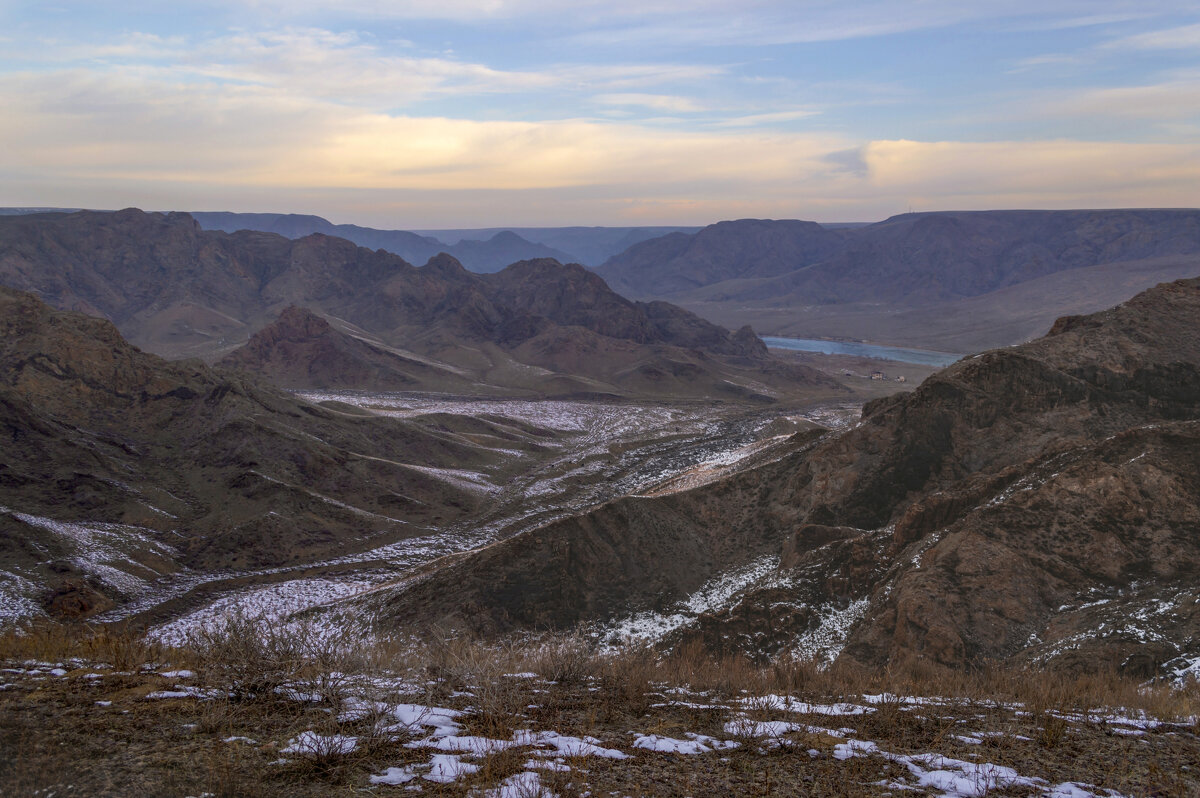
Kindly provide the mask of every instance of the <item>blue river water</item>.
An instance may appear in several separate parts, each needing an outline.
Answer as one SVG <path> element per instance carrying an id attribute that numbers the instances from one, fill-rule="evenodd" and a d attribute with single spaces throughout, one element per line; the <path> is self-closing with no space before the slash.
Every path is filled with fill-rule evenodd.
<path id="1" fill-rule="evenodd" d="M 841 354 L 942 367 L 952 364 L 965 356 L 961 354 L 850 342 L 774 337 L 763 336 L 762 339 L 768 347 L 789 350 L 819 352 L 827 354 Z"/>

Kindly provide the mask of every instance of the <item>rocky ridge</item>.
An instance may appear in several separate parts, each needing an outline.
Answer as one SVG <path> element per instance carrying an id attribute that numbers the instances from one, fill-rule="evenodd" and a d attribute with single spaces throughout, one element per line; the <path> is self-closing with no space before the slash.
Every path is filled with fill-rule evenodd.
<path id="1" fill-rule="evenodd" d="M 634 296 L 672 297 L 705 287 L 704 297 L 748 300 L 785 297 L 800 305 L 876 301 L 915 303 L 976 296 L 1060 271 L 1118 262 L 1130 262 L 1175 255 L 1200 255 L 1200 210 L 1131 210 L 1027 211 L 950 211 L 903 214 L 872 225 L 845 229 L 828 229 L 811 222 L 750 219 L 714 224 L 692 235 L 676 234 L 638 244 L 605 263 L 598 271 L 619 290 Z"/>

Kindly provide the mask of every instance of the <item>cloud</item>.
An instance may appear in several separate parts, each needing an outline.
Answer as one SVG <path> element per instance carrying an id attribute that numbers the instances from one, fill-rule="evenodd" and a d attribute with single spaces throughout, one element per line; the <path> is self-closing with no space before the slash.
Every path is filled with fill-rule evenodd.
<path id="1" fill-rule="evenodd" d="M 716 46 L 789 44 L 842 41 L 966 25 L 1013 31 L 1054 30 L 1113 24 L 1179 10 L 1170 0 L 1057 0 L 1049 3 L 1030 0 L 925 0 L 919 3 L 897 3 L 890 0 L 862 0 L 852 3 L 823 0 L 779 0 L 748 5 L 738 2 L 710 2 L 689 8 L 686 17 L 662 2 L 633 14 L 630 4 L 618 2 L 616 11 L 577 35 L 577 41 L 593 44 L 655 44 L 659 46 Z"/>
<path id="2" fill-rule="evenodd" d="M 641 41 L 659 46 L 788 43 L 835 41 L 948 27 L 963 24 L 979 24 L 1012 30 L 1054 30 L 1110 24 L 1179 11 L 1177 0 L 971 0 L 923 0 L 918 3 L 897 3 L 892 0 L 860 0 L 851 4 L 834 0 L 693 0 L 683 7 L 675 0 L 390 0 L 348 0 L 335 4 L 313 0 L 208 0 L 206 5 L 243 19 L 248 13 L 277 24 L 321 24 L 330 19 L 357 20 L 438 20 L 481 27 L 507 22 L 561 32 L 583 43 L 626 45 Z"/>
<path id="3" fill-rule="evenodd" d="M 1012 26 L 1010 30 L 1023 31 L 1053 31 L 1087 27 L 1104 26 L 1128 22 L 1153 16 L 1153 12 L 1147 8 L 1137 12 L 1123 13 L 1091 14 L 1074 17 L 1051 17 L 1038 21 Z"/>
<path id="4" fill-rule="evenodd" d="M 873 142 L 862 149 L 870 185 L 885 193 L 925 197 L 935 207 L 964 207 L 982 202 L 1000 207 L 1075 207 L 1200 205 L 1200 143 L 1170 144 L 1114 142 L 1087 142 L 1072 140 L 996 142 L 925 142 L 896 140 Z"/>
<path id="5" fill-rule="evenodd" d="M 1085 59 L 1078 55 L 1060 54 L 1045 54 L 1029 57 L 1018 60 L 1008 71 L 1014 73 L 1043 70 L 1048 67 L 1076 66 L 1085 63 Z"/>
<path id="6" fill-rule="evenodd" d="M 294 93 L 347 103 L 368 103 L 387 106 L 402 105 L 434 94 L 518 92 L 546 88 L 562 80 L 548 72 L 510 71 L 496 70 L 481 64 L 442 58 L 424 58 L 390 55 L 375 43 L 366 41 L 354 33 L 339 33 L 318 29 L 289 29 L 276 32 L 243 33 L 204 41 L 178 65 L 181 70 L 224 81 L 273 87 Z"/>
<path id="7" fill-rule="evenodd" d="M 614 103 L 675 111 L 700 107 L 684 97 L 642 91 L 659 85 L 696 83 L 722 75 L 725 69 L 718 65 L 663 63 L 547 64 L 531 70 L 506 70 L 447 56 L 419 56 L 403 52 L 412 46 L 409 42 L 381 41 L 369 35 L 316 28 L 287 28 L 273 31 L 243 31 L 190 41 L 178 36 L 166 38 L 148 34 L 126 34 L 110 42 L 69 42 L 46 40 L 26 45 L 20 59 L 31 69 L 72 67 L 94 73 L 128 74 L 138 70 L 172 83 L 205 81 L 260 87 L 296 97 L 316 98 L 341 104 L 392 112 L 427 99 L 506 94 L 599 92 Z"/>
<path id="8" fill-rule="evenodd" d="M 6 109 L 0 132 L 7 162 L 64 174 L 210 182 L 249 185 L 425 189 L 526 189 L 621 182 L 642 186 L 697 180 L 771 181 L 802 171 L 834 143 L 833 137 L 730 136 L 662 131 L 633 125 L 580 120 L 521 122 L 399 116 L 346 108 L 327 101 L 277 93 L 256 85 L 172 83 L 133 70 L 98 75 L 81 70 L 9 75 L 0 80 L 0 101 Z"/>
<path id="9" fill-rule="evenodd" d="M 1149 85 L 1089 89 L 1070 96 L 1045 101 L 1037 106 L 1039 116 L 1050 116 L 1092 118 L 1107 122 L 1116 119 L 1165 122 L 1200 118 L 1200 75 L 1183 74 L 1178 79 Z"/>
<path id="10" fill-rule="evenodd" d="M 1122 38 L 1109 43 L 1108 47 L 1145 50 L 1172 50 L 1179 49 L 1196 51 L 1200 49 L 1200 23 L 1144 33 Z"/>
<path id="11" fill-rule="evenodd" d="M 636 106 L 648 108 L 658 111 L 678 113 L 691 113 L 704 110 L 703 106 L 689 98 L 679 96 L 641 93 L 614 93 L 597 95 L 593 100 L 604 105 L 627 106 Z"/>
<path id="12" fill-rule="evenodd" d="M 714 124 L 718 127 L 752 127 L 767 126 L 779 123 L 789 122 L 818 115 L 819 111 L 812 109 L 796 109 L 792 110 L 755 114 L 726 118 Z"/>
<path id="13" fill-rule="evenodd" d="M 296 98 L 253 85 L 171 82 L 137 71 L 101 74 L 70 70 L 0 77 L 0 187 L 4 201 L 17 204 L 140 205 L 181 208 L 202 198 L 207 207 L 245 207 L 250 196 L 259 210 L 307 210 L 357 221 L 380 222 L 379 214 L 404 207 L 420 210 L 422 225 L 701 222 L 737 215 L 847 219 L 874 218 L 903 208 L 1156 206 L 1200 204 L 1200 144 L 1051 141 L 978 142 L 887 140 L 859 143 L 831 134 L 768 133 L 758 130 L 686 131 L 590 120 L 516 122 L 385 115 L 310 98 Z"/>

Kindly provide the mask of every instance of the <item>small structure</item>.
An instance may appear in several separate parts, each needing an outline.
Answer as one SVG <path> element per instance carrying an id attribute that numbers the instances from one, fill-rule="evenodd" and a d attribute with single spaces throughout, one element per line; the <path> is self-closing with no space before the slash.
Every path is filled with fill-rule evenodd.
<path id="1" fill-rule="evenodd" d="M 870 379 L 875 380 L 882 380 L 886 379 L 886 374 L 881 371 L 873 371 L 870 375 Z"/>
<path id="2" fill-rule="evenodd" d="M 900 375 L 895 379 L 899 382 L 906 382 L 906 378 L 904 375 Z"/>

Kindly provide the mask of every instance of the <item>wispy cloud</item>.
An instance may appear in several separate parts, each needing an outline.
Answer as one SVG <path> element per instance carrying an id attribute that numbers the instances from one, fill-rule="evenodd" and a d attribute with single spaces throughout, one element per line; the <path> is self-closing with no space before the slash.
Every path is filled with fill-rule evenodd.
<path id="1" fill-rule="evenodd" d="M 507 70 L 453 57 L 397 54 L 407 43 L 383 42 L 352 31 L 334 31 L 317 28 L 289 28 L 272 31 L 246 31 L 189 41 L 182 37 L 165 38 L 147 34 L 126 34 L 114 41 L 101 43 L 46 41 L 27 47 L 22 59 L 28 68 L 71 65 L 100 74 L 106 70 L 164 70 L 170 80 L 204 80 L 261 87 L 300 97 L 313 97 L 349 105 L 393 111 L 415 102 L 436 97 L 547 92 L 599 92 L 608 104 L 637 105 L 661 111 L 695 110 L 700 104 L 689 98 L 639 90 L 670 84 L 693 83 L 717 77 L 726 71 L 721 65 L 674 63 L 547 64 L 532 70 Z"/>
<path id="2" fill-rule="evenodd" d="M 5 76 L 0 81 L 0 101 L 7 111 L 0 120 L 0 200 L 19 201 L 8 193 L 28 184 L 34 173 L 42 187 L 104 185 L 127 204 L 150 204 L 146 198 L 243 196 L 280 197 L 368 197 L 386 207 L 389 198 L 420 196 L 453 212 L 449 198 L 493 205 L 493 215 L 531 208 L 515 198 L 538 197 L 548 222 L 709 221 L 732 214 L 853 219 L 906 207 L 977 207 L 1195 204 L 1200 177 L 1200 144 L 1057 141 L 973 142 L 889 140 L 857 142 L 840 135 L 737 129 L 683 131 L 637 124 L 577 120 L 514 122 L 385 115 L 317 99 L 286 96 L 253 84 L 171 83 L 137 72 L 95 74 L 74 70 Z"/>
<path id="3" fill-rule="evenodd" d="M 1076 66 L 1087 62 L 1086 58 L 1080 55 L 1060 53 L 1056 54 L 1045 54 L 1023 58 L 1017 61 L 1008 71 L 1014 73 L 1043 70 L 1047 68 Z"/>
<path id="4" fill-rule="evenodd" d="M 635 106 L 649 108 L 657 111 L 679 113 L 692 113 L 701 111 L 705 108 L 694 100 L 686 97 L 669 95 L 638 93 L 611 93 L 594 96 L 594 100 L 602 105 L 619 106 Z"/>
<path id="5" fill-rule="evenodd" d="M 1190 50 L 1194 52 L 1200 50 L 1200 23 L 1198 23 L 1139 34 L 1118 39 L 1108 43 L 1109 47 L 1130 49 L 1153 50 Z"/>
<path id="6" fill-rule="evenodd" d="M 1200 119 L 1200 75 L 1154 84 L 1135 86 L 1091 89 L 1073 96 L 1052 101 L 1043 105 L 1040 112 L 1047 115 L 1086 117 L 1100 119 L 1128 118 L 1149 121 L 1173 121 L 1187 119 Z"/>
<path id="7" fill-rule="evenodd" d="M 792 110 L 772 112 L 729 117 L 714 123 L 719 127 L 755 127 L 790 122 L 818 115 L 820 112 L 814 109 L 796 109 Z"/>
<path id="8" fill-rule="evenodd" d="M 547 88 L 563 80 L 549 72 L 497 70 L 482 64 L 443 58 L 398 56 L 385 53 L 380 46 L 353 33 L 338 33 L 317 29 L 287 30 L 277 32 L 245 33 L 201 42 L 177 67 L 219 80 L 279 88 L 294 94 L 319 97 L 335 101 L 397 106 L 438 93 L 446 94 L 516 92 Z"/>

